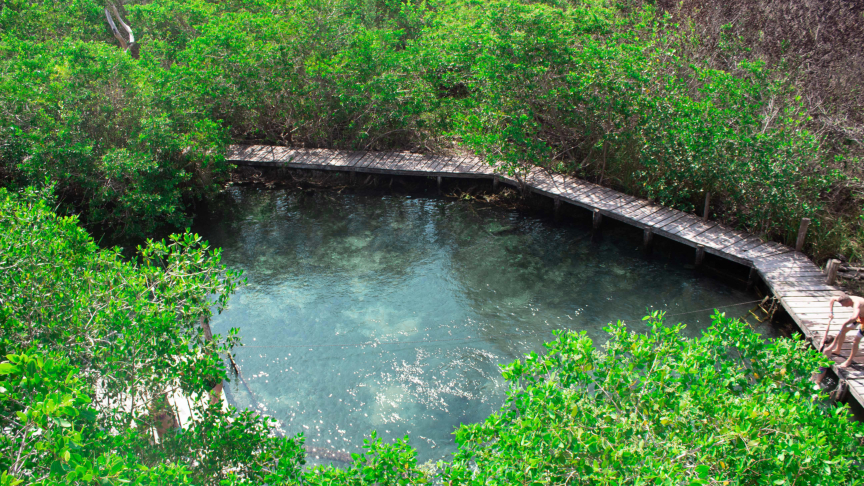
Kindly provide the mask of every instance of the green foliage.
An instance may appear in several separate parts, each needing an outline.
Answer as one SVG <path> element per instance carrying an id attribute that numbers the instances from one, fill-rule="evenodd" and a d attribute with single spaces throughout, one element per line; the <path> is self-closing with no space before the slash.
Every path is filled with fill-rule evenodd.
<path id="1" fill-rule="evenodd" d="M 135 446 L 147 445 L 146 441 L 138 437 L 135 429 L 122 429 L 120 434 L 110 434 L 99 427 L 97 421 L 98 411 L 92 406 L 89 387 L 79 376 L 79 370 L 69 365 L 67 360 L 57 353 L 43 354 L 33 349 L 25 353 L 7 355 L 8 360 L 0 364 L 0 407 L 4 432 L 0 437 L 0 468 L 3 472 L 0 482 L 3 486 L 21 484 L 59 485 L 64 484 L 113 484 L 133 482 L 140 484 L 184 484 L 188 473 L 182 465 L 169 463 L 145 465 L 133 454 Z"/>
<path id="2" fill-rule="evenodd" d="M 173 235 L 170 241 L 150 241 L 140 251 L 141 264 L 123 260 L 116 249 L 101 251 L 73 217 L 56 217 L 43 193 L 31 190 L 19 195 L 0 189 L 0 355 L 7 358 L 0 366 L 0 470 L 29 484 L 114 484 L 128 480 L 144 484 L 215 484 L 234 475 L 256 484 L 275 474 L 287 478 L 297 477 L 302 460 L 301 438 L 278 439 L 268 436 L 272 425 L 255 414 L 193 404 L 195 414 L 204 418 L 181 432 L 171 430 L 155 444 L 153 430 L 160 425 L 165 394 L 203 395 L 212 387 L 212 382 L 227 378 L 222 356 L 236 343 L 236 329 L 226 338 L 216 335 L 209 342 L 200 323 L 208 318 L 212 309 L 221 310 L 238 282 L 238 275 L 219 267 L 219 251 L 211 251 L 196 234 Z"/>
<path id="3" fill-rule="evenodd" d="M 362 486 L 385 485 L 409 485 L 426 484 L 428 480 L 427 474 L 416 466 L 416 452 L 408 446 L 408 436 L 403 440 L 397 440 L 395 444 L 384 444 L 373 430 L 370 440 L 364 439 L 363 447 L 367 451 L 361 454 L 352 454 L 353 462 L 350 467 L 343 469 L 319 466 L 309 471 L 304 478 L 304 483 L 311 486 L 338 485 Z"/>
<path id="4" fill-rule="evenodd" d="M 362 149 L 415 148 L 434 151 L 459 143 L 482 154 L 506 171 L 519 172 L 538 165 L 592 179 L 690 211 L 711 191 L 717 218 L 787 242 L 793 241 L 801 217 L 813 218 L 813 252 L 858 251 L 858 246 L 827 236 L 832 231 L 848 236 L 860 231 L 859 207 L 846 204 L 846 224 L 839 224 L 825 201 L 834 200 L 844 177 L 830 168 L 847 164 L 823 151 L 820 137 L 803 129 L 809 117 L 790 75 L 755 58 L 730 24 L 716 40 L 700 38 L 692 24 L 680 23 L 650 5 L 592 0 L 583 2 L 498 0 L 480 3 L 457 0 L 367 1 L 263 0 L 227 2 L 164 0 L 128 4 L 124 11 L 142 47 L 139 61 L 120 51 L 106 27 L 101 2 L 78 0 L 70 4 L 48 0 L 8 1 L 0 17 L 0 128 L 0 176 L 23 185 L 53 180 L 64 200 L 83 215 L 85 223 L 115 236 L 141 238 L 162 227 L 187 226 L 189 201 L 209 195 L 225 177 L 224 149 L 229 140 Z"/>
<path id="5" fill-rule="evenodd" d="M 859 462 L 864 426 L 849 421 L 845 410 L 827 405 L 825 396 L 808 381 L 813 371 L 824 359 L 799 340 L 765 341 L 743 323 L 716 313 L 712 327 L 696 340 L 681 337 L 682 325 L 665 327 L 662 312 L 646 317 L 648 333 L 633 332 L 620 322 L 607 328 L 612 337 L 603 353 L 596 351 L 585 334 L 564 332 L 548 345 L 546 356 L 533 354 L 504 368 L 504 375 L 513 385 L 503 408 L 483 423 L 464 426 L 455 433 L 460 449 L 451 465 L 444 465 L 444 478 L 454 484 L 804 484 L 862 484 L 864 473 Z"/>

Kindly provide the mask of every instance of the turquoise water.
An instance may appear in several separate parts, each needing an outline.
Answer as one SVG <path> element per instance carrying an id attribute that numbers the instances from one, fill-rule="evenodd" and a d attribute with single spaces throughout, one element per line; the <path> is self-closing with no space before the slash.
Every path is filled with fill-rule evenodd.
<path id="1" fill-rule="evenodd" d="M 254 395 L 234 381 L 229 388 L 229 400 L 239 407 L 255 407 L 279 420 L 286 434 L 304 433 L 309 445 L 356 453 L 372 429 L 388 440 L 408 434 L 422 461 L 442 458 L 455 449 L 452 432 L 461 423 L 479 422 L 502 404 L 506 388 L 497 366 L 539 350 L 555 329 L 585 330 L 599 346 L 607 339 L 602 327 L 620 318 L 638 330 L 646 309 L 664 309 L 689 325 L 687 332 L 694 335 L 709 324 L 710 308 L 755 300 L 755 296 L 686 267 L 684 260 L 658 255 L 646 259 L 638 247 L 641 233 L 621 227 L 604 228 L 602 238 L 592 240 L 589 228 L 574 224 L 562 224 L 512 211 L 459 200 L 373 194 L 347 194 L 234 188 L 197 228 L 215 246 L 222 247 L 225 265 L 243 271 L 249 282 L 232 297 L 228 310 L 212 320 L 215 333 L 238 327 L 245 346 L 236 350 L 237 361 Z M 724 308 L 728 315 L 743 316 L 752 305 Z M 771 336 L 770 327 L 757 330 Z"/>

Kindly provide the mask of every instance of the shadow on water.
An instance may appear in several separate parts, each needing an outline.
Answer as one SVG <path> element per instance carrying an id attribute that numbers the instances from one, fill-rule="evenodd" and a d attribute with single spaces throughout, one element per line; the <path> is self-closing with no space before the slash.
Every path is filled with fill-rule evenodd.
<path id="1" fill-rule="evenodd" d="M 249 282 L 231 300 L 228 310 L 212 320 L 214 331 L 224 333 L 237 326 L 245 346 L 237 349 L 237 360 L 258 404 L 235 382 L 229 398 L 235 405 L 256 407 L 279 420 L 286 434 L 304 433 L 311 447 L 356 453 L 372 429 L 387 440 L 409 434 L 423 461 L 441 458 L 455 449 L 451 433 L 461 423 L 479 422 L 502 404 L 506 390 L 498 366 L 539 350 L 557 328 L 584 331 L 599 345 L 606 341 L 605 324 L 621 318 L 638 331 L 646 309 L 661 309 L 688 324 L 687 333 L 695 336 L 710 323 L 710 307 L 722 307 L 731 316 L 744 316 L 750 306 L 728 306 L 756 299 L 753 294 L 687 267 L 681 257 L 660 247 L 648 258 L 639 247 L 641 235 L 622 225 L 608 224 L 599 237 L 580 219 L 562 222 L 476 201 L 402 194 L 315 192 L 249 187 L 232 189 L 199 220 L 196 230 L 222 250 L 225 265 L 243 271 Z M 772 337 L 775 331 L 766 324 L 756 331 Z"/>

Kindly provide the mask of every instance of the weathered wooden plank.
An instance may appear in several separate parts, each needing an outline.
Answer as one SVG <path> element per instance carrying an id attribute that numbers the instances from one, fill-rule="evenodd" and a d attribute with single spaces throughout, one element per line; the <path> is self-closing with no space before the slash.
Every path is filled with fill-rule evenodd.
<path id="1" fill-rule="evenodd" d="M 464 155 L 454 156 L 454 157 L 447 161 L 448 162 L 437 170 L 440 172 L 445 172 L 451 174 L 456 173 L 455 168 L 459 166 L 466 158 Z"/>
<path id="2" fill-rule="evenodd" d="M 621 199 L 620 194 L 614 194 L 608 195 L 599 201 L 595 201 L 593 204 L 595 208 L 601 210 L 608 211 L 609 208 L 615 207 L 615 203 Z"/>
<path id="3" fill-rule="evenodd" d="M 449 165 L 444 171 L 450 174 L 455 175 L 462 173 L 464 171 L 464 167 L 470 163 L 470 157 L 466 156 L 461 156 L 454 161 L 454 163 Z"/>
<path id="4" fill-rule="evenodd" d="M 672 235 L 676 234 L 680 231 L 701 221 L 700 219 L 683 212 L 677 211 L 678 214 L 674 217 L 672 217 L 653 225 L 658 233 L 665 233 L 668 235 Z"/>
<path id="5" fill-rule="evenodd" d="M 434 172 L 438 166 L 440 166 L 446 159 L 446 157 L 428 157 L 428 161 L 426 165 L 428 172 Z"/>
<path id="6" fill-rule="evenodd" d="M 439 173 L 449 173 L 452 166 L 456 165 L 461 156 L 456 155 L 446 157 L 441 157 L 436 164 L 432 166 L 430 172 Z"/>
<path id="7" fill-rule="evenodd" d="M 441 156 L 439 157 L 433 157 L 432 162 L 429 167 L 429 171 L 433 173 L 441 171 L 443 167 L 448 167 L 454 157 L 452 156 Z"/>
<path id="8" fill-rule="evenodd" d="M 495 173 L 494 167 L 484 160 L 479 158 L 480 163 L 475 169 L 476 173 L 487 175 L 491 175 Z"/>
<path id="9" fill-rule="evenodd" d="M 655 228 L 667 224 L 674 218 L 680 218 L 685 216 L 685 213 L 667 208 L 661 208 L 661 209 L 646 217 L 639 221 L 641 223 L 647 226 L 653 227 Z"/>
<path id="10" fill-rule="evenodd" d="M 302 149 L 297 151 L 297 155 L 295 160 L 292 162 L 298 165 L 308 165 L 310 166 L 319 165 L 316 163 L 318 158 L 316 154 L 310 149 Z"/>
<path id="11" fill-rule="evenodd" d="M 319 166 L 324 170 L 335 170 L 330 163 L 330 161 L 334 156 L 333 151 L 324 149 L 317 149 L 317 155 L 315 160 L 315 164 Z"/>
<path id="12" fill-rule="evenodd" d="M 681 229 L 671 234 L 693 241 L 697 241 L 695 238 L 701 235 L 715 226 L 718 223 L 710 221 L 706 222 L 699 218 L 697 218 L 697 222 L 694 224 Z M 709 244 L 713 247 L 718 247 L 718 243 L 716 241 L 706 240 L 704 243 Z"/>
<path id="13" fill-rule="evenodd" d="M 835 295 L 839 295 L 839 291 L 799 290 L 782 290 L 775 293 L 784 299 L 787 297 L 805 297 L 822 298 L 828 300 Z"/>
<path id="14" fill-rule="evenodd" d="M 474 173 L 474 167 L 476 167 L 478 163 L 477 159 L 468 155 L 464 161 L 462 165 L 458 169 L 460 173 L 465 174 L 470 174 Z"/>
<path id="15" fill-rule="evenodd" d="M 753 236 L 746 239 L 742 240 L 727 247 L 721 248 L 723 252 L 741 257 L 745 256 L 747 251 L 752 248 L 763 244 L 764 240 L 755 236 Z"/>
<path id="16" fill-rule="evenodd" d="M 676 218 L 671 218 L 665 222 L 655 225 L 656 231 L 666 233 L 670 235 L 675 234 L 681 230 L 697 223 L 699 219 L 685 213 Z"/>
<path id="17" fill-rule="evenodd" d="M 597 198 L 593 199 L 593 203 L 598 205 L 607 203 L 616 199 L 622 196 L 623 194 L 610 188 L 602 188 L 605 190 L 601 197 L 598 192 L 594 194 L 598 194 Z"/>
<path id="18" fill-rule="evenodd" d="M 830 313 L 828 302 L 829 298 L 823 301 L 815 300 L 811 301 L 812 305 L 801 305 L 805 302 L 792 303 L 788 303 L 787 307 L 799 316 L 809 316 L 818 317 L 823 316 L 827 317 Z M 842 308 L 842 311 L 836 304 L 834 307 L 834 315 L 836 319 L 847 319 L 855 314 L 851 311 L 844 310 L 847 308 Z"/>
<path id="19" fill-rule="evenodd" d="M 427 157 L 420 154 L 413 154 L 405 157 L 404 162 L 410 165 L 415 171 L 420 172 L 431 172 L 432 166 L 436 163 L 435 159 L 431 157 Z"/>
<path id="20" fill-rule="evenodd" d="M 603 199 L 609 195 L 612 191 L 611 189 L 600 187 L 584 192 L 578 196 L 578 199 L 585 204 L 593 206 L 597 202 Z"/>
<path id="21" fill-rule="evenodd" d="M 767 277 L 781 279 L 785 277 L 794 278 L 802 277 L 817 278 L 826 278 L 825 273 L 818 269 L 804 268 L 790 268 L 778 267 L 780 268 L 771 269 L 761 272 Z"/>
<path id="22" fill-rule="evenodd" d="M 644 199 L 638 198 L 634 198 L 633 200 L 626 204 L 613 209 L 613 211 L 622 216 L 626 216 L 633 213 L 646 206 L 651 202 Z"/>
<path id="23" fill-rule="evenodd" d="M 745 233 L 730 229 L 722 225 L 717 224 L 699 236 L 702 241 L 712 241 L 715 248 L 721 250 L 737 242 L 747 238 L 749 236 Z"/>
<path id="24" fill-rule="evenodd" d="M 631 206 L 622 210 L 621 214 L 631 219 L 635 222 L 643 226 L 645 225 L 645 220 L 652 215 L 664 209 L 662 206 L 652 203 L 649 200 L 648 204 L 639 206 Z"/>
<path id="25" fill-rule="evenodd" d="M 377 153 L 371 158 L 364 160 L 359 168 L 365 172 L 378 173 L 386 172 L 389 168 L 387 163 L 388 159 L 393 159 L 399 156 L 394 153 Z"/>
<path id="26" fill-rule="evenodd" d="M 554 186 L 553 193 L 560 196 L 565 194 L 566 190 L 566 179 L 559 175 L 554 173 L 550 175 L 550 183 Z"/>
<path id="27" fill-rule="evenodd" d="M 760 258 L 763 259 L 770 256 L 775 256 L 779 254 L 794 252 L 793 249 L 775 242 L 768 242 L 760 246 L 753 248 L 747 252 L 747 256 L 754 259 Z"/>
<path id="28" fill-rule="evenodd" d="M 479 163 L 477 158 L 472 156 L 468 156 L 462 165 L 458 169 L 460 173 L 467 174 L 475 174 L 475 167 L 477 167 Z"/>
<path id="29" fill-rule="evenodd" d="M 374 165 L 375 168 L 383 171 L 396 170 L 406 166 L 416 171 L 420 165 L 420 160 L 414 157 L 414 154 L 407 154 L 399 152 L 401 153 L 388 155 L 386 154 L 379 158 L 377 162 Z M 370 167 L 374 167 L 371 164 Z"/>
<path id="30" fill-rule="evenodd" d="M 619 197 L 608 198 L 601 203 L 602 209 L 608 212 L 611 212 L 620 207 L 622 207 L 638 199 L 631 196 L 619 193 Z"/>
<path id="31" fill-rule="evenodd" d="M 330 150 L 323 150 L 321 157 L 321 164 L 331 168 L 335 170 L 334 160 L 338 157 L 338 151 Z"/>
<path id="32" fill-rule="evenodd" d="M 826 279 L 824 275 L 819 274 L 811 275 L 787 275 L 789 274 L 776 275 L 776 274 L 771 277 L 771 281 L 777 284 L 784 285 L 813 284 L 824 285 Z"/>
<path id="33" fill-rule="evenodd" d="M 766 268 L 775 267 L 779 264 L 785 265 L 794 264 L 799 267 L 804 268 L 819 268 L 808 258 L 800 253 L 792 251 L 792 249 L 784 245 L 772 242 L 764 245 L 766 247 L 772 247 L 779 253 L 768 256 L 760 257 L 760 265 Z"/>
<path id="34" fill-rule="evenodd" d="M 787 302 L 790 307 L 797 311 L 804 312 L 813 309 L 823 309 L 827 313 L 829 310 L 828 299 L 823 302 L 818 301 L 812 300 L 800 301 L 793 301 Z M 837 303 L 834 304 L 834 311 L 835 315 L 839 315 L 846 314 L 851 315 L 854 311 L 850 308 L 844 307 Z"/>
<path id="35" fill-rule="evenodd" d="M 343 169 L 349 167 L 353 165 L 352 158 L 352 153 L 348 152 L 344 152 L 340 151 L 337 156 L 336 156 L 331 160 L 330 165 L 334 167 L 343 168 Z"/>
<path id="36" fill-rule="evenodd" d="M 583 181 L 578 185 L 574 184 L 567 187 L 563 196 L 572 201 L 577 202 L 581 202 L 579 199 L 580 196 L 588 191 L 595 189 L 596 185 Z"/>
<path id="37" fill-rule="evenodd" d="M 357 164 L 363 157 L 367 155 L 366 152 L 353 152 L 349 157 L 349 158 L 346 162 L 346 167 L 350 168 L 354 170 Z"/>
<path id="38" fill-rule="evenodd" d="M 276 153 L 271 153 L 271 157 L 273 158 L 274 162 L 278 162 L 279 165 L 286 165 L 297 168 L 301 168 L 307 166 L 301 162 L 305 153 L 300 149 L 290 149 L 283 152 L 282 151 L 277 159 Z"/>

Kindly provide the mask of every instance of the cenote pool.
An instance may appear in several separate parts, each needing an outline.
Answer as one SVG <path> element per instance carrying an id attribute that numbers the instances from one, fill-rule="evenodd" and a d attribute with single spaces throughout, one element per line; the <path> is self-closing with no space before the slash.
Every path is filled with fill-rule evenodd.
<path id="1" fill-rule="evenodd" d="M 646 309 L 662 309 L 688 325 L 688 333 L 694 335 L 709 324 L 711 311 L 699 310 L 755 300 L 755 296 L 685 266 L 691 254 L 678 258 L 656 254 L 648 259 L 639 248 L 642 233 L 614 225 L 604 226 L 602 238 L 592 240 L 589 226 L 555 223 L 549 219 L 469 201 L 393 195 L 234 188 L 198 222 L 197 229 L 213 246 L 222 247 L 224 264 L 243 272 L 249 281 L 232 298 L 228 310 L 213 319 L 213 330 L 223 334 L 237 326 L 245 346 L 236 350 L 237 361 L 254 395 L 234 381 L 227 391 L 229 401 L 239 407 L 257 408 L 282 422 L 281 427 L 289 436 L 303 431 L 309 445 L 357 453 L 372 429 L 388 440 L 409 434 L 423 461 L 442 458 L 455 449 L 452 432 L 461 423 L 479 422 L 502 404 L 506 389 L 497 365 L 518 359 L 532 350 L 540 352 L 554 329 L 585 330 L 599 345 L 606 341 L 605 324 L 621 318 L 638 331 Z M 745 315 L 752 304 L 723 309 L 731 316 Z M 766 325 L 756 331 L 772 337 L 772 329 Z"/>

